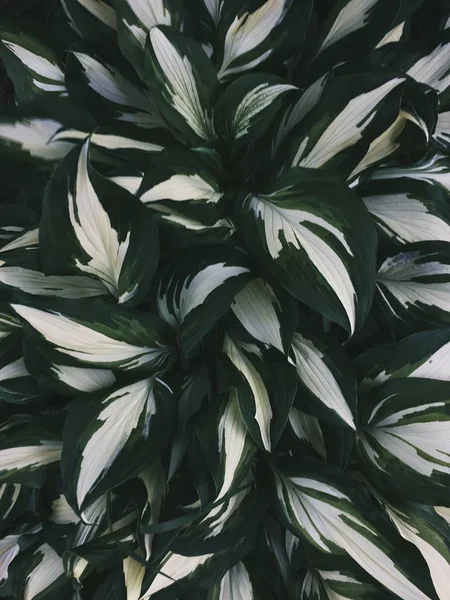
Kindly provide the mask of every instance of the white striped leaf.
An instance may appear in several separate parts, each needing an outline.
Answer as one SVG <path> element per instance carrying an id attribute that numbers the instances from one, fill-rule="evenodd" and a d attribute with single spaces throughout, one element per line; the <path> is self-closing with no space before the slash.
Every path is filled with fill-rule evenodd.
<path id="1" fill-rule="evenodd" d="M 391 496 L 394 491 L 401 497 L 413 502 L 445 503 L 448 498 L 447 487 L 450 473 L 449 446 L 450 434 L 450 389 L 447 381 L 433 381 L 428 379 L 411 378 L 407 379 L 394 379 L 374 388 L 370 395 L 360 404 L 361 424 L 357 438 L 359 453 L 368 470 L 369 476 Z"/>
<path id="2" fill-rule="evenodd" d="M 293 3 L 288 0 L 262 0 L 257 4 L 246 1 L 238 7 L 233 1 L 225 0 L 222 7 L 220 23 L 221 27 L 218 76 L 221 80 L 244 73 L 255 68 L 259 68 L 276 53 L 280 51 L 295 32 L 296 37 L 295 42 L 299 45 L 303 42 L 310 15 L 311 6 L 310 2 L 298 3 Z"/>
<path id="3" fill-rule="evenodd" d="M 65 76 L 58 56 L 52 50 L 35 38 L 24 33 L 13 27 L 6 27 L 2 25 L 0 32 L 0 54 L 5 62 L 8 73 L 14 85 L 15 98 L 18 103 L 31 100 L 41 95 L 49 94 L 58 97 L 68 95 L 65 83 Z"/>
<path id="4" fill-rule="evenodd" d="M 450 244 L 443 242 L 421 242 L 405 246 L 404 251 L 393 255 L 386 259 L 379 269 L 377 277 L 377 288 L 378 296 L 383 312 L 388 319 L 407 331 L 412 328 L 422 329 L 450 323 Z"/>
<path id="5" fill-rule="evenodd" d="M 407 377 L 446 381 L 450 380 L 450 330 L 443 328 L 438 330 L 421 332 L 410 336 L 398 342 L 381 345 L 366 352 L 359 356 L 354 363 L 356 371 L 360 379 L 360 390 L 366 391 L 385 382 L 390 379 L 403 378 Z"/>
<path id="6" fill-rule="evenodd" d="M 215 586 L 211 587 L 208 593 L 207 600 L 256 600 L 256 593 L 253 588 L 248 571 L 243 563 L 239 562 L 229 570 Z"/>
<path id="7" fill-rule="evenodd" d="M 45 543 L 34 552 L 31 564 L 31 572 L 27 574 L 24 592 L 24 600 L 38 600 L 50 588 L 54 589 L 65 583 L 63 562 L 61 558 L 49 544 Z"/>
<path id="8" fill-rule="evenodd" d="M 20 552 L 20 548 L 19 543 L 20 535 L 10 534 L 1 539 L 0 540 L 0 584 L 3 584 L 8 577 L 8 573 L 9 567 L 11 563 Z"/>
<path id="9" fill-rule="evenodd" d="M 213 153 L 206 159 L 189 151 L 174 150 L 170 149 L 161 153 L 152 163 L 152 169 L 147 170 L 138 194 L 142 203 L 157 215 L 161 214 L 171 216 L 176 220 L 179 215 L 184 215 L 187 220 L 201 220 L 207 225 L 212 225 L 224 215 L 222 206 L 227 200 L 227 196 L 216 178 L 217 168 L 220 163 L 220 158 Z"/>
<path id="10" fill-rule="evenodd" d="M 401 536 L 407 541 L 415 545 L 427 563 L 436 592 L 440 600 L 448 600 L 448 583 L 450 576 L 450 531 L 446 525 L 440 522 L 431 511 L 412 505 L 399 509 L 387 503 L 385 509 L 389 517 Z"/>
<path id="11" fill-rule="evenodd" d="M 254 345 L 245 343 L 226 335 L 224 342 L 223 351 L 227 358 L 226 366 L 229 372 L 230 385 L 237 389 L 237 398 L 244 421 L 251 435 L 260 448 L 270 452 L 274 448 L 286 425 L 296 390 L 297 385 L 294 368 L 284 360 L 276 354 L 272 355 L 267 351 L 262 352 Z"/>
<path id="12" fill-rule="evenodd" d="M 438 115 L 438 119 L 436 124 L 436 128 L 433 137 L 434 139 L 443 149 L 448 151 L 450 147 L 450 110 L 445 112 L 440 112 Z"/>
<path id="13" fill-rule="evenodd" d="M 150 30 L 157 25 L 165 25 L 174 27 L 183 30 L 184 12 L 180 4 L 177 0 L 136 0 L 115 0 L 115 7 L 119 16 L 118 23 L 118 37 L 121 50 L 124 55 L 135 67 L 140 76 L 144 79 L 144 51 L 147 37 Z"/>
<path id="14" fill-rule="evenodd" d="M 287 93 L 297 89 L 296 86 L 285 84 L 283 79 L 273 76 L 265 76 L 258 74 L 244 75 L 232 82 L 220 99 L 216 107 L 215 121 L 217 130 L 226 138 L 245 143 L 261 136 L 270 125 Z"/>
<path id="15" fill-rule="evenodd" d="M 26 404 L 37 400 L 44 395 L 39 388 L 36 381 L 30 374 L 26 367 L 21 349 L 18 349 L 19 358 L 13 358 L 17 353 L 11 350 L 0 358 L 0 400 L 14 404 Z"/>
<path id="16" fill-rule="evenodd" d="M 290 103 L 284 111 L 281 120 L 277 123 L 272 144 L 272 158 L 276 155 L 285 140 L 294 127 L 302 121 L 318 103 L 321 97 L 329 76 L 325 75 L 320 77 L 303 92 L 291 93 L 289 97 L 299 97 L 296 101 Z"/>
<path id="17" fill-rule="evenodd" d="M 32 439 L 31 437 L 7 439 L 6 444 L 2 443 L 0 450 L 0 481 L 23 481 L 32 486 L 36 479 L 32 478 L 34 473 L 39 471 L 48 466 L 59 462 L 62 450 L 62 442 L 50 439 L 45 439 L 43 432 L 41 438 L 37 433 Z M 39 482 L 39 473 L 37 473 L 38 480 Z"/>
<path id="18" fill-rule="evenodd" d="M 71 404 L 64 431 L 64 447 L 62 457 L 62 466 L 65 494 L 72 507 L 83 514 L 88 506 L 107 491 L 140 473 L 161 453 L 165 443 L 169 442 L 171 430 L 172 406 L 166 385 L 161 381 L 152 377 L 105 392 L 100 392 L 88 398 L 81 398 Z"/>
<path id="19" fill-rule="evenodd" d="M 353 486 L 348 490 L 341 480 L 328 473 L 324 476 L 310 471 L 288 476 L 277 471 L 275 475 L 276 488 L 279 513 L 288 528 L 301 538 L 305 538 L 316 548 L 326 554 L 347 554 L 363 569 L 389 590 L 404 600 L 429 600 L 428 596 L 414 584 L 416 578 L 406 574 L 401 554 L 363 513 L 365 509 L 365 497 L 357 497 Z"/>
<path id="20" fill-rule="evenodd" d="M 421 161 L 411 166 L 389 167 L 377 169 L 371 175 L 372 180 L 386 180 L 402 178 L 409 178 L 415 180 L 425 181 L 442 188 L 446 193 L 450 192 L 450 163 L 447 157 L 439 154 L 434 154 L 431 156 L 427 156 Z"/>
<path id="21" fill-rule="evenodd" d="M 0 515 L 2 522 L 2 524 L 7 525 L 16 518 L 16 516 L 23 512 L 29 501 L 30 490 L 27 486 L 16 483 L 2 483 L 0 486 Z M 0 583 L 2 579 L 0 575 Z"/>
<path id="22" fill-rule="evenodd" d="M 19 333 L 21 328 L 20 322 L 16 316 L 11 310 L 9 306 L 7 305 L 0 304 L 0 341 L 2 341 L 13 333 Z"/>
<path id="23" fill-rule="evenodd" d="M 246 330 L 252 337 L 266 346 L 271 346 L 284 354 L 289 349 L 297 323 L 298 317 L 297 305 L 290 294 L 286 294 L 282 288 L 275 288 L 262 278 L 258 277 L 247 284 L 235 297 L 231 308 L 235 316 Z"/>
<path id="24" fill-rule="evenodd" d="M 440 94 L 446 91 L 450 84 L 450 75 L 448 72 L 448 62 L 450 58 L 450 36 L 447 32 L 443 32 L 438 43 L 433 40 L 432 46 L 428 43 L 422 54 L 406 71 L 408 75 L 417 81 L 433 88 Z M 410 62 L 412 60 L 408 57 Z"/>
<path id="25" fill-rule="evenodd" d="M 316 569 L 314 570 L 308 570 L 302 585 L 300 600 L 391 600 L 392 596 L 384 589 L 380 588 L 375 582 L 362 574 L 348 571 L 342 569 L 333 571 L 329 570 Z"/>
<path id="26" fill-rule="evenodd" d="M 332 176 L 305 169 L 293 169 L 278 179 L 276 187 L 263 194 L 250 194 L 243 200 L 239 215 L 240 227 L 251 250 L 280 283 L 292 294 L 327 318 L 340 324 L 352 333 L 359 328 L 364 321 L 371 304 L 374 284 L 375 232 L 371 218 L 359 200 Z"/>
<path id="27" fill-rule="evenodd" d="M 127 557 L 123 562 L 123 569 L 126 592 L 126 600 L 139 600 L 141 595 L 141 590 L 146 568 L 132 557 Z"/>
<path id="28" fill-rule="evenodd" d="M 292 342 L 291 357 L 296 369 L 299 383 L 297 407 L 301 407 L 304 411 L 314 413 L 316 403 L 322 404 L 325 409 L 324 418 L 330 418 L 329 413 L 340 422 L 344 423 L 352 429 L 356 429 L 353 413 L 356 408 L 356 382 L 349 364 L 344 353 L 339 353 L 337 347 L 333 352 L 333 348 L 316 337 L 309 334 L 296 333 Z"/>
<path id="29" fill-rule="evenodd" d="M 75 523 L 79 523 L 80 521 L 79 517 L 75 513 L 68 503 L 64 495 L 62 494 L 52 502 L 52 511 L 49 517 L 50 521 L 58 525 L 71 525 Z"/>
<path id="30" fill-rule="evenodd" d="M 53 141 L 53 137 L 62 127 L 62 123 L 53 119 L 40 118 L 6 119 L 3 118 L 0 122 L 0 144 L 6 146 L 7 151 L 15 153 L 18 158 L 52 162 L 61 160 L 71 151 L 75 144 L 70 141 Z"/>
<path id="31" fill-rule="evenodd" d="M 167 26 L 156 26 L 151 29 L 147 51 L 147 79 L 161 113 L 168 123 L 179 133 L 182 140 L 187 138 L 195 142 L 201 140 L 210 141 L 216 138 L 212 116 L 212 95 L 217 84 L 217 79 L 215 69 L 200 45 Z"/>
<path id="32" fill-rule="evenodd" d="M 311 168 L 330 166 L 350 165 L 350 173 L 355 167 L 354 156 L 360 161 L 368 151 L 371 143 L 393 125 L 399 114 L 399 105 L 404 82 L 403 77 L 392 77 L 386 81 L 386 77 L 367 75 L 351 75 L 338 78 L 329 85 L 317 106 L 302 129 L 303 135 L 298 137 L 292 152 L 291 166 L 299 166 Z"/>
<path id="33" fill-rule="evenodd" d="M 89 142 L 86 141 L 77 157 L 71 156 L 56 171 L 47 189 L 40 230 L 40 245 L 42 265 L 45 273 L 51 275 L 85 274 L 93 277 L 103 284 L 119 303 L 136 303 L 147 294 L 158 262 L 159 248 L 157 232 L 151 216 L 136 199 L 98 174 L 89 164 Z M 60 235 L 64 235 L 64 244 L 60 243 Z M 144 245 L 140 242 L 145 237 L 148 242 Z"/>
<path id="34" fill-rule="evenodd" d="M 12 306 L 26 327 L 25 336 L 55 365 L 103 368 L 120 368 L 126 370 L 140 369 L 145 370 L 163 369 L 171 359 L 174 350 L 168 344 L 168 330 L 156 315 L 149 313 L 144 314 L 107 304 L 100 301 L 82 300 L 70 304 L 47 300 L 44 309 L 36 308 L 37 303 L 33 306 L 16 304 Z"/>
<path id="35" fill-rule="evenodd" d="M 2 246 L 0 250 L 0 268 L 5 265 L 18 266 L 35 270 L 40 270 L 39 249 L 39 228 L 33 228 L 20 233 L 11 241 Z"/>
<path id="36" fill-rule="evenodd" d="M 448 199 L 442 189 L 429 182 L 405 178 L 375 181 L 361 191 L 365 205 L 374 218 L 379 230 L 393 241 L 403 244 L 425 241 L 441 241 L 450 242 L 450 213 L 448 205 Z"/>
<path id="37" fill-rule="evenodd" d="M 128 122 L 146 129 L 160 128 L 163 124 L 154 107 L 154 103 L 148 91 L 142 86 L 131 81 L 120 71 L 115 67 L 90 53 L 82 46 L 71 49 L 68 61 L 68 79 L 69 93 L 91 108 L 98 114 L 98 119 L 104 122 L 106 115 L 118 121 Z"/>
<path id="38" fill-rule="evenodd" d="M 149 587 L 144 591 L 139 600 L 147 600 L 160 591 L 179 581 L 187 580 L 188 581 L 195 576 L 202 567 L 207 565 L 215 555 L 210 553 L 196 556 L 186 556 L 178 554 L 169 551 L 164 557 L 158 567 L 158 572 Z M 142 586 L 145 590 L 146 585 Z"/>
<path id="39" fill-rule="evenodd" d="M 115 38 L 117 31 L 117 16 L 113 6 L 113 0 L 60 0 L 61 5 L 67 17 L 69 24 L 76 33 L 83 39 L 88 39 L 101 48 L 109 48 L 109 45 L 116 42 Z"/>
<path id="40" fill-rule="evenodd" d="M 292 406 L 289 416 L 289 422 L 295 435 L 301 440 L 310 444 L 322 458 L 326 459 L 326 449 L 323 434 L 320 423 L 316 417 L 302 412 Z"/>
<path id="41" fill-rule="evenodd" d="M 229 308 L 235 296 L 251 278 L 246 255 L 237 251 L 210 251 L 206 257 L 203 253 L 189 256 L 189 261 L 177 259 L 173 264 L 168 266 L 159 283 L 157 298 L 157 309 L 161 318 L 177 332 L 181 348 L 187 357 L 194 348 Z"/>

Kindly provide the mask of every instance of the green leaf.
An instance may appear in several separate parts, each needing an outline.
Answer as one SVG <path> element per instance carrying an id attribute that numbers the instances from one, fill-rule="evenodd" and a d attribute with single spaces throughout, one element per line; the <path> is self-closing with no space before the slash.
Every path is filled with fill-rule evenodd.
<path id="1" fill-rule="evenodd" d="M 180 135 L 182 140 L 188 139 L 197 142 L 201 140 L 211 141 L 216 138 L 212 116 L 212 99 L 217 83 L 217 77 L 212 64 L 200 46 L 192 40 L 181 35 L 173 28 L 166 26 L 156 26 L 151 29 L 146 53 L 147 65 L 147 82 L 154 95 L 158 108 L 165 119 Z"/>
<path id="2" fill-rule="evenodd" d="M 351 428 L 356 429 L 353 413 L 356 409 L 356 381 L 351 370 L 351 366 L 344 353 L 334 349 L 313 335 L 296 333 L 292 344 L 291 357 L 296 368 L 299 383 L 297 407 L 314 414 L 317 402 L 321 404 L 327 409 L 324 418 L 330 418 L 328 412 Z"/>
<path id="3" fill-rule="evenodd" d="M 79 155 L 70 157 L 58 168 L 46 190 L 40 233 L 41 258 L 44 270 L 49 275 L 64 275 L 82 273 L 93 277 L 103 284 L 116 299 L 118 303 L 137 303 L 148 293 L 159 258 L 159 247 L 157 231 L 150 213 L 134 198 L 99 175 L 89 164 L 89 142 L 85 142 Z M 64 230 L 64 247 L 59 241 Z M 144 247 L 141 242 L 145 234 L 147 243 Z"/>
<path id="4" fill-rule="evenodd" d="M 0 54 L 5 62 L 8 73 L 14 85 L 15 99 L 18 104 L 31 100 L 38 95 L 54 95 L 58 97 L 68 95 L 65 83 L 65 76 L 58 55 L 37 39 L 22 32 L 14 27 L 1 24 L 0 29 Z"/>
<path id="5" fill-rule="evenodd" d="M 242 252 L 224 249 L 211 251 L 206 255 L 198 253 L 189 256 L 189 261 L 177 259 L 165 271 L 158 286 L 157 305 L 158 312 L 162 319 L 177 331 L 180 346 L 185 356 L 189 356 L 194 348 L 229 308 L 235 296 L 251 278 L 247 256 Z"/>
<path id="6" fill-rule="evenodd" d="M 124 55 L 135 67 L 140 76 L 144 80 L 144 51 L 148 33 L 155 25 L 168 25 L 183 30 L 185 11 L 178 0 L 157 0 L 149 3 L 138 0 L 113 0 L 118 16 L 118 38 L 120 47 Z"/>
<path id="7" fill-rule="evenodd" d="M 247 243 L 255 254 L 290 293 L 331 320 L 337 322 L 352 333 L 364 322 L 371 304 L 374 284 L 375 232 L 369 215 L 356 197 L 339 183 L 332 175 L 305 169 L 294 169 L 281 177 L 274 187 L 262 193 L 246 195 L 239 213 L 239 222 Z"/>
<path id="8" fill-rule="evenodd" d="M 365 508 L 362 500 L 351 486 L 345 486 L 343 479 L 326 472 L 326 467 L 316 472 L 297 468 L 296 473 L 288 474 L 278 471 L 274 472 L 277 496 L 277 506 L 281 517 L 290 530 L 301 538 L 305 538 L 320 551 L 327 554 L 347 554 L 381 584 L 404 600 L 428 600 L 428 596 L 421 591 L 406 575 L 398 549 L 391 544 L 364 515 Z"/>
<path id="9" fill-rule="evenodd" d="M 239 406 L 248 430 L 259 447 L 269 452 L 274 448 L 286 425 L 296 390 L 297 384 L 294 368 L 277 352 L 261 351 L 253 344 L 247 344 L 227 335 L 224 341 L 223 351 L 228 359 L 226 363 L 229 373 L 230 385 L 236 388 Z"/>
<path id="10" fill-rule="evenodd" d="M 12 305 L 26 327 L 25 335 L 56 365 L 103 368 L 120 368 L 126 370 L 139 370 L 150 371 L 163 369 L 172 361 L 173 349 L 169 344 L 170 333 L 162 321 L 155 314 L 139 312 L 105 303 L 98 300 L 56 301 L 46 300 L 45 304 L 40 304 L 36 301 L 33 305 L 18 304 Z"/>
<path id="11" fill-rule="evenodd" d="M 220 15 L 220 31 L 219 35 L 220 43 L 218 77 L 222 80 L 250 70 L 256 67 L 260 69 L 267 60 L 283 53 L 287 46 L 292 45 L 300 46 L 304 39 L 310 16 L 312 4 L 308 1 L 300 3 L 293 3 L 288 0 L 262 0 L 257 3 L 247 1 L 243 3 L 237 3 L 232 0 L 223 0 Z M 210 7 L 217 15 L 217 8 Z"/>
<path id="12" fill-rule="evenodd" d="M 449 284 L 450 270 L 450 245 L 445 242 L 420 242 L 415 244 L 407 244 L 402 252 L 392 255 L 383 262 L 379 269 L 377 276 L 377 290 L 379 299 L 386 318 L 406 330 L 423 329 L 449 324 L 450 298 L 450 288 Z"/>
<path id="13" fill-rule="evenodd" d="M 152 377 L 105 392 L 73 402 L 70 408 L 65 427 L 62 460 L 65 494 L 72 506 L 80 511 L 82 515 L 87 507 L 104 493 L 140 473 L 161 453 L 164 441 L 168 442 L 171 431 L 172 406 L 166 385 L 161 381 Z"/>
<path id="14" fill-rule="evenodd" d="M 361 191 L 365 205 L 374 218 L 379 230 L 393 241 L 402 244 L 426 241 L 450 241 L 450 214 L 447 195 L 441 188 L 426 180 L 407 178 L 400 178 L 373 181 Z"/>
<path id="15" fill-rule="evenodd" d="M 392 379 L 377 387 L 360 404 L 360 426 L 357 438 L 357 445 L 361 459 L 367 467 L 370 479 L 386 490 L 388 499 L 394 492 L 410 501 L 433 503 L 445 502 L 444 497 L 450 471 L 448 440 L 450 423 L 449 408 L 450 387 L 448 382 L 415 378 L 413 379 Z"/>
<path id="16" fill-rule="evenodd" d="M 365 352 L 356 358 L 354 363 L 356 371 L 360 379 L 360 390 L 365 391 L 381 384 L 390 379 L 405 378 L 407 377 L 446 381 L 449 379 L 448 366 L 450 347 L 450 329 L 443 328 L 438 330 L 421 332 L 410 336 L 398 342 L 380 345 Z"/>

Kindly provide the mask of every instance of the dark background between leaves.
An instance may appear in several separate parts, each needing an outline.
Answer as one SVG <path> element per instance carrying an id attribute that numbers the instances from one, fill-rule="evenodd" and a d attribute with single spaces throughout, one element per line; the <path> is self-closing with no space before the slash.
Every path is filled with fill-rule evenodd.
<path id="1" fill-rule="evenodd" d="M 38 27 L 51 32 L 58 0 L 0 0 L 0 20 L 5 20 L 25 29 Z M 420 17 L 417 21 L 414 37 L 423 37 L 428 29 L 436 25 L 444 15 L 450 15 L 450 0 L 425 0 L 420 11 Z M 14 104 L 14 92 L 13 88 L 0 59 L 0 112 L 2 106 Z M 15 201 L 16 192 L 0 181 L 0 205 Z M 336 0 L 318 0 L 317 4 L 322 5 L 322 9 L 326 11 Z"/>

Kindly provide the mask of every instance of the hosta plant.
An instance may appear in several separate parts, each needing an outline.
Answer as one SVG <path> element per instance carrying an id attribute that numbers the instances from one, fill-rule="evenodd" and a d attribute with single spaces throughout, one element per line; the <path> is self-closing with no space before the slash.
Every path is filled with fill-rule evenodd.
<path id="1" fill-rule="evenodd" d="M 450 34 L 445 11 L 429 0 L 63 0 L 52 33 L 44 35 L 1 22 L 1 55 L 14 86 L 16 104 L 0 111 L 1 181 L 19 192 L 17 202 L 0 209 L 0 581 L 0 597 L 18 600 L 450 600 Z"/>

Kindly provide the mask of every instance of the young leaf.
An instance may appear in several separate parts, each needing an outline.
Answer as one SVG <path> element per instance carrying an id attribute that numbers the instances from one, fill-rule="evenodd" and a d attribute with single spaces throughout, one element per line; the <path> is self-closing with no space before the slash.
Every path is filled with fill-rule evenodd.
<path id="1" fill-rule="evenodd" d="M 149 212 L 144 209 L 136 199 L 112 184 L 93 170 L 88 161 L 89 143 L 87 140 L 80 151 L 75 168 L 71 155 L 56 171 L 47 189 L 40 231 L 41 260 L 46 274 L 57 275 L 83 273 L 97 278 L 120 303 L 135 303 L 148 293 L 158 260 L 159 245 L 156 228 Z M 60 243 L 62 227 L 64 227 L 64 247 Z M 144 247 L 141 242 L 145 234 L 147 243 Z"/>
<path id="2" fill-rule="evenodd" d="M 374 282 L 374 267 L 376 240 L 373 225 L 369 215 L 359 201 L 332 176 L 305 169 L 294 169 L 282 176 L 273 188 L 263 193 L 246 195 L 239 213 L 239 223 L 247 241 L 254 253 L 289 292 L 331 320 L 337 322 L 353 334 L 364 321 L 371 304 Z"/>
<path id="3" fill-rule="evenodd" d="M 64 435 L 64 447 L 62 457 L 62 471 L 64 475 L 65 493 L 71 504 L 83 513 L 87 506 L 104 493 L 143 471 L 161 452 L 161 442 L 169 436 L 171 429 L 170 419 L 171 407 L 170 399 L 165 386 L 161 381 L 152 377 L 131 384 L 72 403 L 66 423 Z"/>
<path id="4" fill-rule="evenodd" d="M 158 287 L 157 306 L 158 312 L 162 319 L 177 331 L 181 348 L 186 357 L 217 322 L 230 306 L 236 293 L 240 291 L 251 278 L 246 255 L 237 251 L 219 251 L 209 252 L 207 257 L 199 254 L 190 256 L 188 261 L 177 260 L 175 266 L 170 265 L 162 277 Z"/>

